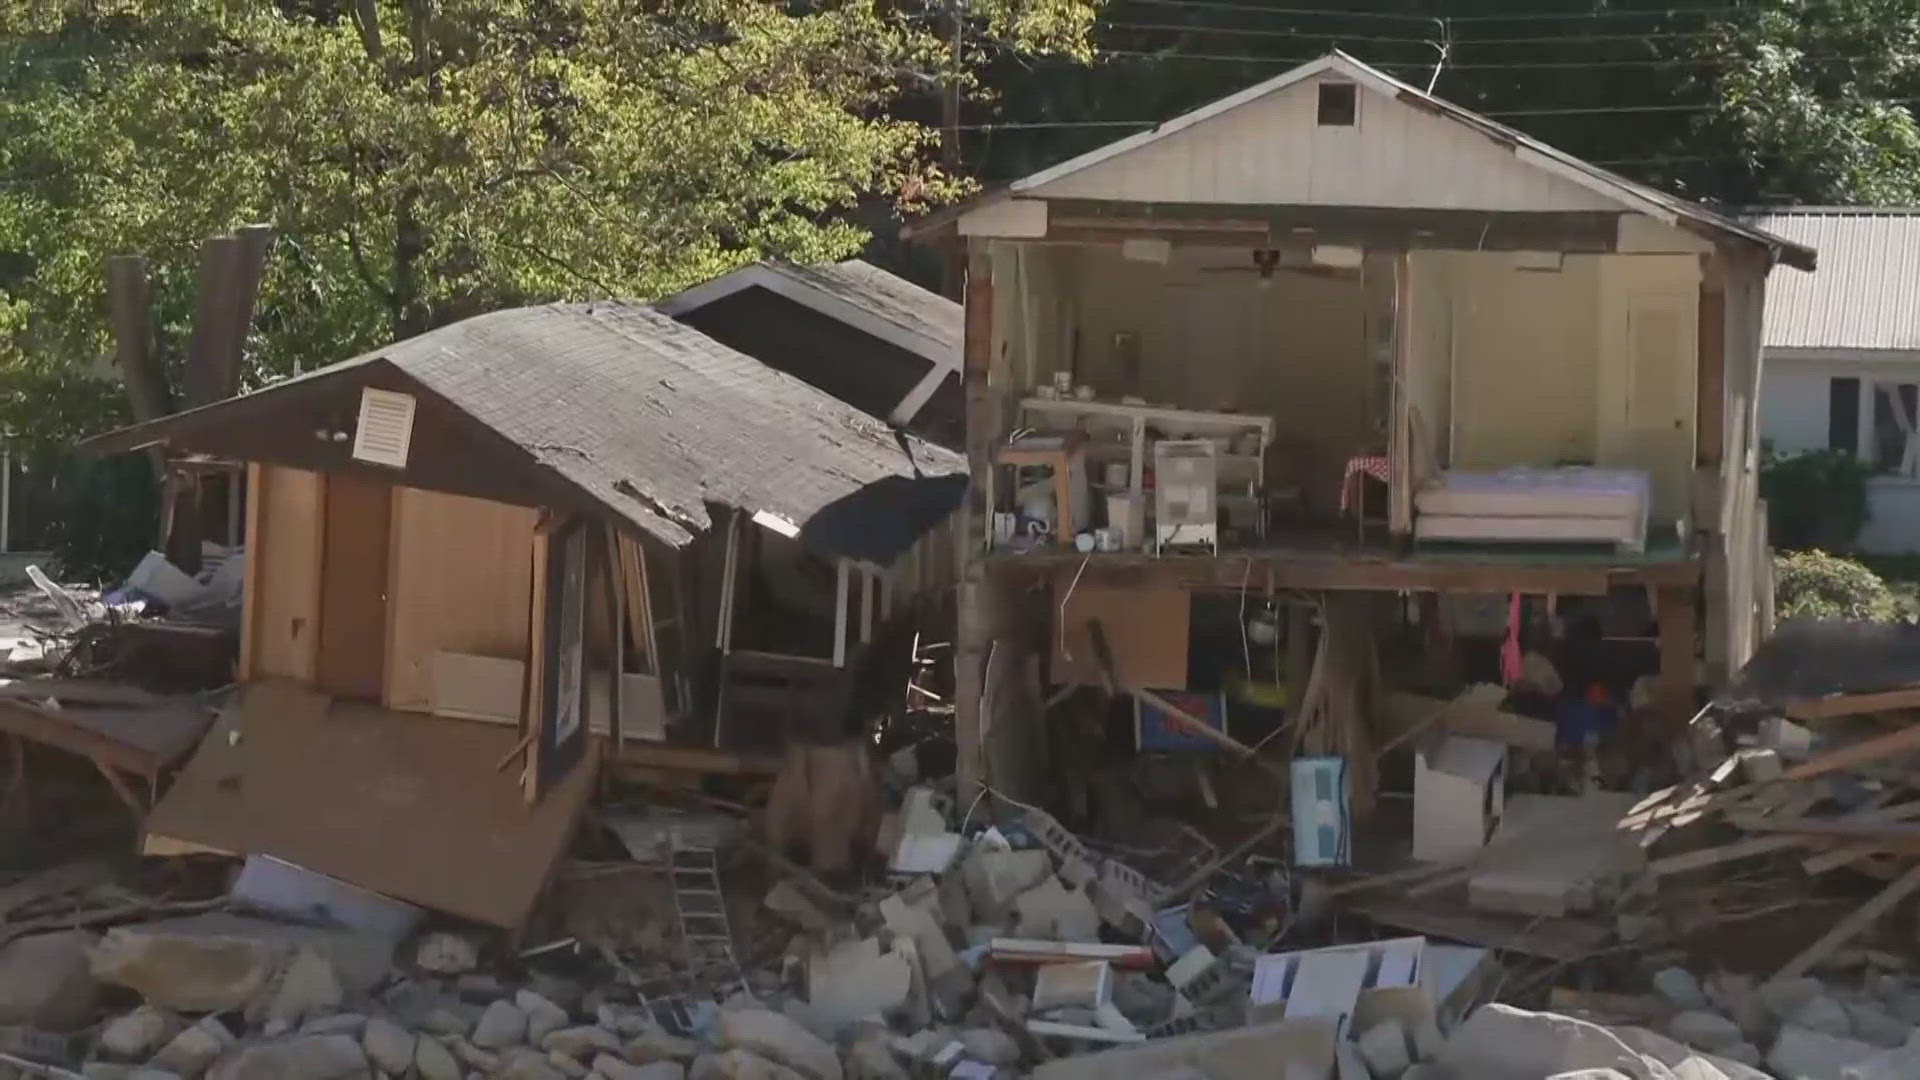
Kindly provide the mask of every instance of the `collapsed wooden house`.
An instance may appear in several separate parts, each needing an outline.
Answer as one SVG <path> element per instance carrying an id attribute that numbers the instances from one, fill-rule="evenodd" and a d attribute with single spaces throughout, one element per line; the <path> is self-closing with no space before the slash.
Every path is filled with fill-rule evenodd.
<path id="1" fill-rule="evenodd" d="M 955 236 L 967 253 L 964 390 L 973 485 L 960 604 L 958 740 L 964 776 L 1012 786 L 1031 774 L 1032 722 L 1020 711 L 1062 697 L 1037 683 L 1146 690 L 1140 745 L 1149 745 L 1158 715 L 1224 729 L 1222 698 L 1327 705 L 1325 679 L 1309 687 L 1314 596 L 1365 598 L 1411 633 L 1449 639 L 1477 603 L 1489 645 L 1562 623 L 1569 597 L 1593 601 L 1582 617 L 1641 650 L 1622 682 L 1649 679 L 1669 734 L 1693 711 L 1698 684 L 1737 669 L 1771 620 L 1767 545 L 1756 496 L 1756 407 L 1764 282 L 1776 263 L 1811 270 L 1812 250 L 1593 166 L 1335 53 L 1144 132 L 1054 166 L 908 227 L 910 237 Z M 1203 601 L 1218 596 L 1212 634 L 1202 639 Z M 1611 601 L 1635 602 L 1640 616 L 1615 620 Z M 1026 656 L 1048 660 L 1045 680 L 1027 675 Z"/>
<path id="2" fill-rule="evenodd" d="M 96 438 L 103 452 L 166 444 L 173 453 L 248 463 L 247 558 L 238 706 L 222 719 L 146 822 L 148 851 L 265 852 L 397 897 L 505 927 L 520 924 L 571 830 L 599 755 L 640 766 L 770 771 L 787 739 L 835 740 L 899 702 L 917 599 L 951 578 L 939 533 L 968 484 L 963 460 L 641 304 L 604 302 L 522 308 L 481 315 L 236 398 Z M 523 753 L 519 781 L 505 771 Z"/>

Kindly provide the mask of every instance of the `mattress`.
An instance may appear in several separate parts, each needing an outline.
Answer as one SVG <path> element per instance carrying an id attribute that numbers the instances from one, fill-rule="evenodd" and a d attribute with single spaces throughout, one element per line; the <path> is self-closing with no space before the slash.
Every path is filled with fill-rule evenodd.
<path id="1" fill-rule="evenodd" d="M 1650 498 L 1650 485 L 1645 472 L 1577 467 L 1553 469 L 1519 468 L 1490 472 L 1445 472 L 1416 492 L 1415 507 L 1422 514 L 1479 517 L 1643 517 Z"/>
<path id="2" fill-rule="evenodd" d="M 1565 543 L 1609 543 L 1631 551 L 1642 549 L 1651 494 L 1648 476 L 1640 471 L 1574 467 L 1554 469 L 1522 468 L 1485 472 L 1446 472 L 1428 482 L 1415 494 L 1415 535 L 1420 540 Z"/>

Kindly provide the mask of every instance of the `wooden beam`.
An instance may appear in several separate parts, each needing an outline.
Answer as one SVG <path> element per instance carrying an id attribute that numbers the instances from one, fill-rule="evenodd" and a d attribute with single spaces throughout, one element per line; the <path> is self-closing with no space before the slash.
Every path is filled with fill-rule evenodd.
<path id="1" fill-rule="evenodd" d="M 1835 949 L 1855 937 L 1902 900 L 1920 888 L 1920 863 L 1916 863 L 1907 872 L 1837 923 L 1823 936 L 1789 961 L 1769 981 L 1777 983 L 1802 976 L 1830 955 Z"/>
<path id="2" fill-rule="evenodd" d="M 964 329 L 962 372 L 967 455 L 973 482 L 956 524 L 956 554 L 955 717 L 957 792 L 960 799 L 969 801 L 986 778 L 981 703 L 987 656 L 992 637 L 993 585 L 982 562 L 980 537 L 990 509 L 985 503 L 998 425 L 990 379 L 994 318 L 994 286 L 990 259 L 982 249 L 969 254 L 964 292 Z"/>
<path id="3" fill-rule="evenodd" d="M 1787 706 L 1787 715 L 1795 720 L 1805 722 L 1847 716 L 1885 712 L 1903 709 L 1920 708 L 1920 686 L 1874 693 L 1852 694 L 1839 694 L 1795 701 Z"/>
<path id="4" fill-rule="evenodd" d="M 1162 560 L 1139 552 L 1097 553 L 1089 558 L 1076 552 L 987 555 L 990 574 L 1021 584 L 1078 570 L 1083 559 L 1087 562 L 1081 581 L 1083 586 L 1131 587 L 1172 585 L 1192 589 L 1240 590 L 1251 569 L 1271 588 L 1325 591 L 1393 591 L 1448 593 L 1521 593 L 1599 596 L 1618 586 L 1633 584 L 1692 586 L 1699 581 L 1700 563 L 1695 559 L 1633 567 L 1495 563 L 1476 563 L 1297 550 L 1260 549 Z"/>
<path id="5" fill-rule="evenodd" d="M 1898 755 L 1910 753 L 1920 748 L 1920 724 L 1904 727 L 1821 754 L 1788 769 L 1783 774 L 1782 779 L 1788 781 L 1804 780 Z"/>
<path id="6" fill-rule="evenodd" d="M 266 553 L 260 542 L 261 505 L 263 493 L 262 480 L 263 466 L 250 463 L 246 468 L 246 518 L 244 540 L 243 584 L 241 602 L 241 631 L 236 681 L 247 682 L 254 678 L 259 628 L 259 563 Z"/>
<path id="7" fill-rule="evenodd" d="M 1673 738 L 1684 732 L 1694 712 L 1697 617 L 1695 590 L 1677 587 L 1666 587 L 1657 590 L 1657 622 L 1659 634 L 1660 667 L 1656 692 L 1658 709 L 1665 728 Z"/>
<path id="8" fill-rule="evenodd" d="M 1699 294 L 1697 344 L 1696 438 L 1695 457 L 1697 466 L 1716 467 L 1721 463 L 1724 435 L 1725 385 L 1725 293 L 1702 283 Z"/>

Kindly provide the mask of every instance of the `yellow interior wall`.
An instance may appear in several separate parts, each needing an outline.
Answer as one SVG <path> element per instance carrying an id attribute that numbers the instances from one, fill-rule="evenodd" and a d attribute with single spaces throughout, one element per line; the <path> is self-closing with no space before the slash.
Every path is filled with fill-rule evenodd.
<path id="1" fill-rule="evenodd" d="M 1595 461 L 1597 452 L 1596 416 L 1593 401 L 1600 368 L 1598 257 L 1567 255 L 1557 273 L 1517 269 L 1511 252 L 1435 254 L 1434 260 L 1443 260 L 1452 295 L 1452 466 L 1469 469 Z"/>
<path id="2" fill-rule="evenodd" d="M 1323 510 L 1333 509 L 1344 459 L 1375 442 L 1368 403 L 1370 371 L 1366 348 L 1367 291 L 1357 274 L 1335 278 L 1280 269 L 1263 285 L 1246 248 L 1178 247 L 1167 264 L 1126 260 L 1114 248 L 1079 248 L 1068 303 L 1078 336 L 1077 381 L 1093 385 L 1104 400 L 1135 392 L 1154 404 L 1209 411 L 1231 410 L 1274 417 L 1277 440 L 1300 442 L 1310 501 Z M 1129 385 L 1114 343 L 1119 332 L 1139 336 L 1140 384 Z M 1043 379 L 1052 367 L 1043 359 L 1039 366 Z"/>
<path id="3" fill-rule="evenodd" d="M 1449 258 L 1445 253 L 1422 251 L 1410 253 L 1407 262 L 1408 282 L 1404 323 L 1408 334 L 1406 368 L 1403 391 L 1414 416 L 1412 477 L 1417 481 L 1446 466 L 1451 428 L 1453 316 Z"/>

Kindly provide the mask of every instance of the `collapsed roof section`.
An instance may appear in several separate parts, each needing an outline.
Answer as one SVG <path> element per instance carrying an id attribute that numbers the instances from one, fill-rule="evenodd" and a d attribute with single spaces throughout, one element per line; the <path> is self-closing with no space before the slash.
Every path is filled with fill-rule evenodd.
<path id="1" fill-rule="evenodd" d="M 480 315 L 239 397 L 97 437 L 89 447 L 122 452 L 164 442 L 183 452 L 326 471 L 359 472 L 414 486 L 529 505 L 604 508 L 617 519 L 670 545 L 682 546 L 714 525 L 714 507 L 736 508 L 824 555 L 887 563 L 955 509 L 967 485 L 965 459 L 876 419 L 642 304 L 592 301 L 517 308 Z M 409 396 L 401 463 L 375 464 L 362 452 L 372 390 Z"/>

